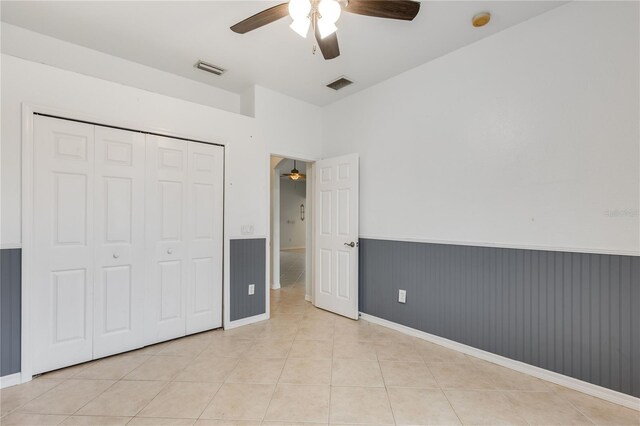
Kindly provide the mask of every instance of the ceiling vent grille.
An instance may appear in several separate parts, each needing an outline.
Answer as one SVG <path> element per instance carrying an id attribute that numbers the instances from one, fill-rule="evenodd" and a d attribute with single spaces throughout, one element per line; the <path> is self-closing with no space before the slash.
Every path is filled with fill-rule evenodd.
<path id="1" fill-rule="evenodd" d="M 195 67 L 199 69 L 219 76 L 223 74 L 226 70 L 218 66 L 199 60 L 195 65 Z"/>
<path id="2" fill-rule="evenodd" d="M 341 77 L 336 80 L 328 84 L 327 85 L 326 87 L 330 88 L 336 91 L 340 90 L 352 84 L 353 82 L 345 77 Z"/>

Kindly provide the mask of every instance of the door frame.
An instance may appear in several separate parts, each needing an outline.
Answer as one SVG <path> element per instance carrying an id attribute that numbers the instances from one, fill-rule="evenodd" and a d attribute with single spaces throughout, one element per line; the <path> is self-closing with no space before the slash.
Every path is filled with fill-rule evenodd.
<path id="1" fill-rule="evenodd" d="M 226 166 L 229 146 L 223 141 L 174 133 L 164 129 L 146 126 L 139 123 L 125 121 L 108 117 L 101 118 L 80 112 L 26 102 L 21 102 L 21 156 L 22 160 L 21 181 L 21 358 L 20 383 L 25 383 L 33 379 L 32 355 L 31 292 L 31 271 L 33 263 L 33 241 L 34 151 L 34 115 L 38 114 L 95 125 L 118 128 L 124 130 L 137 131 L 189 141 L 222 146 L 224 151 L 223 161 L 223 189 L 227 186 Z M 222 312 L 222 324 L 225 329 L 229 322 L 229 303 L 228 256 L 227 223 L 225 219 L 227 207 L 226 192 L 223 190 L 223 231 Z"/>
<path id="2" fill-rule="evenodd" d="M 313 213 L 315 181 L 314 179 L 315 163 L 319 158 L 310 158 L 299 154 L 273 153 L 268 155 L 270 189 L 268 195 L 268 248 L 267 253 L 268 257 L 267 262 L 267 295 L 269 295 L 271 289 L 280 289 L 279 281 L 277 287 L 272 287 L 272 279 L 273 265 L 280 260 L 279 250 L 276 252 L 273 242 L 275 241 L 279 242 L 279 237 L 275 238 L 275 233 L 273 227 L 275 220 L 280 218 L 279 205 L 277 217 L 272 214 L 274 203 L 273 195 L 276 190 L 279 195 L 279 178 L 278 174 L 271 166 L 271 161 L 272 157 L 279 157 L 286 159 L 301 161 L 305 162 L 307 166 L 306 173 L 306 194 L 305 217 L 311 217 L 306 226 L 305 253 L 305 300 L 313 303 L 315 284 L 314 277 L 315 263 L 314 252 L 315 232 L 315 214 Z M 268 316 L 270 319 L 270 303 L 267 301 L 267 310 Z"/>

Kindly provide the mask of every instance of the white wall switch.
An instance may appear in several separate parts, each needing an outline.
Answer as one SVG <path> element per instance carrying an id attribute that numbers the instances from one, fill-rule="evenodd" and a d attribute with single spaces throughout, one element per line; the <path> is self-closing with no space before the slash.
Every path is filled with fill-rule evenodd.
<path id="1" fill-rule="evenodd" d="M 399 291 L 398 298 L 398 302 L 401 303 L 406 303 L 406 290 L 404 290 L 400 289 Z"/>
<path id="2" fill-rule="evenodd" d="M 241 234 L 244 235 L 253 235 L 254 233 L 254 226 L 250 224 L 246 225 L 242 225 L 241 228 Z"/>
<path id="3" fill-rule="evenodd" d="M 255 284 L 249 284 L 248 289 L 248 295 L 254 295 L 255 293 Z"/>

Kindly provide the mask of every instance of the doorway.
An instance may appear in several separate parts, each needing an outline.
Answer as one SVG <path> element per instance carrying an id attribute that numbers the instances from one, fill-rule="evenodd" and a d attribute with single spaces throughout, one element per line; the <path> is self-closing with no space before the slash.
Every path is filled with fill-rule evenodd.
<path id="1" fill-rule="evenodd" d="M 276 156 L 271 156 L 271 289 L 272 311 L 286 309 L 301 310 L 311 299 L 311 240 L 312 236 L 310 179 L 311 163 L 295 159 Z"/>

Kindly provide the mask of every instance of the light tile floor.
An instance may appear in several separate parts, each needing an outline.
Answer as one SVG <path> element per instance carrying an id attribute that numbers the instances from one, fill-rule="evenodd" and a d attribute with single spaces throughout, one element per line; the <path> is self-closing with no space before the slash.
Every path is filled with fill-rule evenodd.
<path id="1" fill-rule="evenodd" d="M 305 276 L 305 249 L 291 249 L 289 250 L 282 250 L 280 253 L 280 281 L 282 289 L 294 286 L 300 282 L 304 288 Z"/>
<path id="2" fill-rule="evenodd" d="M 216 330 L 163 343 L 131 352 L 49 373 L 28 383 L 1 390 L 0 424 L 55 425 L 183 425 L 390 424 L 407 425 L 430 424 L 517 424 L 562 425 L 573 424 L 640 425 L 640 413 L 488 363 L 364 321 L 352 321 L 315 308 L 303 299 L 305 286 L 298 281 L 272 292 L 272 318 L 268 321 L 228 331 Z"/>

